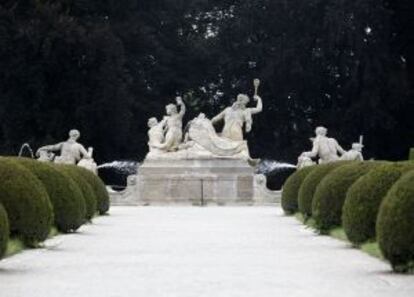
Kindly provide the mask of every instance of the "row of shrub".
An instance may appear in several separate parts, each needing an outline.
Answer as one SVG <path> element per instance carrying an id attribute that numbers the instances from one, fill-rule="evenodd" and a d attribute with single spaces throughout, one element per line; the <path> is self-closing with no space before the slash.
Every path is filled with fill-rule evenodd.
<path id="1" fill-rule="evenodd" d="M 101 179 L 93 173 L 81 167 L 70 165 L 62 165 L 40 162 L 26 158 L 0 157 L 0 259 L 5 255 L 9 238 L 14 238 L 20 240 L 28 247 L 35 247 L 47 238 L 53 226 L 62 233 L 74 232 L 82 225 L 91 221 L 96 214 L 103 215 L 109 211 L 109 196 Z"/>
<path id="2" fill-rule="evenodd" d="M 284 185 L 282 195 L 282 208 L 286 214 L 291 215 L 299 212 L 307 224 L 315 228 L 322 234 L 328 234 L 335 228 L 343 228 L 347 238 L 353 245 L 358 247 L 366 243 L 377 242 L 383 257 L 389 261 L 395 271 L 402 272 L 413 271 L 414 267 L 414 162 L 381 162 L 377 161 L 357 162 L 341 161 L 333 163 L 311 166 L 298 170 L 287 179 Z"/>

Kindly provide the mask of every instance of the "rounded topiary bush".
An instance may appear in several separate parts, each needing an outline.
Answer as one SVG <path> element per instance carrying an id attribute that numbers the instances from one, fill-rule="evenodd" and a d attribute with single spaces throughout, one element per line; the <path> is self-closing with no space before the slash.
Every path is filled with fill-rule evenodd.
<path id="1" fill-rule="evenodd" d="M 334 162 L 326 164 L 317 165 L 314 170 L 308 174 L 302 183 L 299 190 L 298 197 L 298 209 L 303 215 L 305 219 L 311 217 L 312 213 L 312 202 L 315 191 L 317 187 L 324 177 L 332 171 L 337 168 L 350 162 L 346 161 L 337 161 L 339 162 Z"/>
<path id="2" fill-rule="evenodd" d="M 298 170 L 290 176 L 286 181 L 283 187 L 282 191 L 281 204 L 283 209 L 286 214 L 293 214 L 298 211 L 298 195 L 299 189 L 302 183 L 306 177 L 316 166 L 310 166 Z"/>
<path id="3" fill-rule="evenodd" d="M 81 190 L 74 180 L 66 174 L 58 170 L 49 164 L 47 163 L 25 158 L 18 158 L 17 161 L 31 171 L 44 185 L 47 191 L 54 210 L 54 221 L 56 226 L 59 231 L 66 232 L 75 231 L 85 222 L 86 206 Z"/>
<path id="4" fill-rule="evenodd" d="M 90 171 L 86 169 L 81 167 L 77 167 L 78 170 L 80 175 L 89 183 L 94 191 L 96 199 L 97 199 L 97 207 L 96 209 L 99 214 L 102 215 L 108 212 L 110 205 L 110 200 L 108 192 L 107 192 L 105 184 L 103 182 L 97 175 Z"/>
<path id="5" fill-rule="evenodd" d="M 6 212 L 2 204 L 0 202 L 0 259 L 2 259 L 6 252 L 8 240 L 9 238 L 9 230 L 8 217 Z"/>
<path id="6" fill-rule="evenodd" d="M 385 258 L 389 260 L 394 270 L 400 272 L 404 272 L 414 269 L 414 179 L 414 170 L 403 175 L 403 177 L 395 183 L 381 203 L 376 225 L 377 238 L 381 250 Z"/>
<path id="7" fill-rule="evenodd" d="M 8 214 L 10 230 L 11 235 L 21 238 L 26 245 L 33 246 L 37 243 L 45 240 L 49 233 L 53 220 L 53 209 L 47 192 L 40 180 L 27 169 L 21 165 L 14 161 L 6 158 L 0 158 L 0 203 L 2 203 Z"/>
<path id="8" fill-rule="evenodd" d="M 341 166 L 332 171 L 326 176 L 322 180 L 317 187 L 312 202 L 312 216 L 315 221 L 315 227 L 323 233 L 325 233 L 334 227 L 341 225 L 342 208 L 344 203 L 347 191 L 352 184 L 376 165 L 376 162 L 353 162 L 353 163 Z"/>
<path id="9" fill-rule="evenodd" d="M 342 211 L 342 224 L 349 240 L 353 243 L 358 245 L 370 240 L 374 240 L 376 236 L 375 231 L 376 220 L 381 202 L 395 182 L 399 179 L 404 172 L 410 169 L 414 169 L 413 165 L 401 163 L 394 163 L 379 166 L 373 169 L 368 173 L 359 179 L 352 185 L 348 191 Z"/>
<path id="10" fill-rule="evenodd" d="M 79 172 L 78 166 L 70 165 L 56 164 L 55 167 L 57 169 L 71 177 L 76 183 L 80 189 L 84 200 L 86 205 L 86 213 L 85 218 L 90 221 L 94 216 L 96 211 L 97 201 L 95 194 L 92 187 Z"/>

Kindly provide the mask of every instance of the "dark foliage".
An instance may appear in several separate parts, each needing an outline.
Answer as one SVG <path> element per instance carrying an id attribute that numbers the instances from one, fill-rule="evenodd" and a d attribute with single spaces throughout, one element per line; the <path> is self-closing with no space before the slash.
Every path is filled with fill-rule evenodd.
<path id="1" fill-rule="evenodd" d="M 400 272 L 406 272 L 410 270 L 414 271 L 414 230 L 412 227 L 414 223 L 414 170 L 406 174 L 393 186 L 381 205 L 377 221 L 376 229 L 379 245 L 383 254 L 391 263 L 394 270 Z"/>
<path id="2" fill-rule="evenodd" d="M 342 166 L 329 173 L 318 185 L 314 194 L 312 204 L 312 216 L 315 221 L 316 228 L 322 233 L 326 233 L 333 228 L 341 225 L 342 208 L 349 188 L 361 177 L 367 173 L 373 168 L 379 164 L 375 162 L 355 162 L 355 163 Z"/>
<path id="3" fill-rule="evenodd" d="M 0 260 L 2 259 L 6 252 L 8 240 L 9 238 L 9 228 L 8 217 L 6 211 L 1 203 L 0 204 Z"/>
<path id="4" fill-rule="evenodd" d="M 282 207 L 285 213 L 289 215 L 293 214 L 298 211 L 298 193 L 302 183 L 305 179 L 317 166 L 309 166 L 311 167 L 306 167 L 296 171 L 296 172 L 289 176 L 284 185 L 283 184 L 283 189 L 282 193 L 281 202 Z"/>
<path id="5" fill-rule="evenodd" d="M 26 245 L 33 246 L 40 242 L 44 241 L 48 236 L 53 220 L 53 209 L 47 192 L 40 180 L 27 169 L 14 161 L 4 158 L 0 158 L 0 200 L 7 212 L 10 226 L 10 232 L 12 236 L 16 236 L 22 239 Z"/>
<path id="6" fill-rule="evenodd" d="M 305 219 L 311 217 L 312 213 L 312 205 L 313 197 L 315 193 L 317 187 L 324 177 L 328 175 L 332 171 L 348 162 L 336 162 L 334 163 L 318 165 L 311 173 L 307 175 L 305 179 L 302 183 L 299 189 L 298 196 L 298 209 L 303 215 Z"/>
<path id="7" fill-rule="evenodd" d="M 354 183 L 348 191 L 342 211 L 342 221 L 343 227 L 349 240 L 355 244 L 361 244 L 367 241 L 376 239 L 375 228 L 378 213 L 381 202 L 395 182 L 399 179 L 404 172 L 414 169 L 414 164 L 405 163 L 397 163 L 384 165 L 373 169 Z"/>
<path id="8" fill-rule="evenodd" d="M 238 92 L 252 93 L 252 79 L 259 76 L 263 83 L 260 90 L 265 106 L 263 113 L 256 117 L 250 140 L 252 155 L 291 161 L 306 147 L 316 125 L 323 124 L 343 143 L 352 143 L 360 133 L 365 135 L 366 156 L 384 159 L 403 159 L 414 138 L 413 112 L 414 50 L 412 35 L 414 28 L 414 4 L 407 0 L 376 1 L 300 0 L 281 1 L 267 0 L 238 1 L 198 0 L 100 0 L 3 0 L 0 5 L 0 154 L 15 154 L 22 142 L 29 142 L 34 147 L 62 140 L 70 128 L 77 127 L 82 133 L 82 143 L 96 147 L 98 162 L 125 158 L 142 159 L 146 152 L 146 119 L 152 115 L 163 116 L 165 104 L 178 94 L 182 94 L 189 107 L 186 121 L 202 110 L 210 117 L 227 105 Z"/>
<path id="9" fill-rule="evenodd" d="M 54 215 L 54 222 L 58 230 L 62 232 L 68 232 L 77 230 L 85 221 L 86 205 L 80 189 L 73 179 L 67 175 L 59 171 L 49 164 L 24 158 L 16 158 L 15 160 L 28 169 L 42 182 L 46 189 L 53 207 Z"/>
<path id="10" fill-rule="evenodd" d="M 90 171 L 80 167 L 77 167 L 79 173 L 89 184 L 92 188 L 95 194 L 96 200 L 97 198 L 96 211 L 101 215 L 102 215 L 108 212 L 110 207 L 110 200 L 109 195 L 103 182 L 99 177 Z"/>
<path id="11" fill-rule="evenodd" d="M 58 164 L 53 167 L 72 178 L 80 189 L 86 206 L 85 219 L 91 221 L 94 216 L 96 212 L 97 206 L 97 199 L 94 191 L 92 187 L 89 183 L 81 174 L 78 166 L 68 165 L 64 165 Z"/>

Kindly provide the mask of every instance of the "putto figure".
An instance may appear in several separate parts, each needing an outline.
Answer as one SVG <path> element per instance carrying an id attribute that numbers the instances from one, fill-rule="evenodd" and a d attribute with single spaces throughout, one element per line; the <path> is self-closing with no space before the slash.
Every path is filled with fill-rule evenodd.
<path id="1" fill-rule="evenodd" d="M 165 132 L 165 138 L 163 142 L 158 144 L 154 142 L 151 144 L 152 148 L 156 148 L 162 151 L 170 152 L 177 151 L 182 141 L 183 136 L 182 129 L 182 121 L 186 111 L 185 105 L 181 97 L 177 97 L 176 100 L 177 105 L 171 104 L 166 106 L 166 111 L 167 115 L 162 122 L 162 126 Z M 150 132 L 152 128 L 156 127 L 154 121 L 152 120 Z M 180 111 L 178 111 L 177 104 L 180 108 Z M 158 131 L 159 126 L 158 125 L 156 131 Z M 158 132 L 153 132 L 157 134 Z"/>
<path id="2" fill-rule="evenodd" d="M 39 148 L 36 154 L 38 157 L 48 155 L 53 152 L 60 152 L 60 156 L 55 157 L 54 160 L 55 163 L 67 164 L 71 164 L 76 165 L 80 160 L 85 159 L 91 159 L 91 157 L 87 151 L 82 144 L 78 143 L 77 141 L 80 137 L 80 133 L 78 130 L 74 129 L 69 132 L 69 138 L 67 141 L 63 142 L 53 145 L 49 145 Z"/>

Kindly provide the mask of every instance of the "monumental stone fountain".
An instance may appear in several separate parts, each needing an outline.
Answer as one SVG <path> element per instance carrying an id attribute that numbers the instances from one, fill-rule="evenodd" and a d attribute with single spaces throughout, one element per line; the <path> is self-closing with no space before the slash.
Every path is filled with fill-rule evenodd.
<path id="1" fill-rule="evenodd" d="M 166 106 L 166 115 L 160 120 L 153 118 L 148 119 L 148 143 L 149 151 L 143 163 L 139 166 L 137 175 L 128 177 L 128 186 L 124 194 L 124 201 L 137 205 L 179 203 L 198 205 L 211 203 L 221 205 L 234 203 L 253 204 L 255 200 L 255 166 L 259 161 L 250 157 L 248 144 L 243 135 L 251 131 L 253 124 L 253 116 L 261 112 L 263 107 L 262 100 L 258 95 L 259 80 L 254 80 L 254 86 L 255 90 L 253 98 L 256 103 L 254 107 L 248 107 L 251 98 L 244 94 L 239 94 L 234 103 L 210 120 L 202 113 L 188 123 L 183 132 L 183 118 L 186 112 L 186 107 L 181 97 L 176 97 L 176 104 L 170 104 Z M 217 132 L 214 126 L 223 121 L 223 128 L 221 132 Z M 259 187 L 263 186 L 263 178 L 259 178 L 257 183 Z"/>

